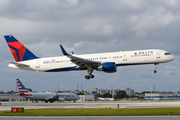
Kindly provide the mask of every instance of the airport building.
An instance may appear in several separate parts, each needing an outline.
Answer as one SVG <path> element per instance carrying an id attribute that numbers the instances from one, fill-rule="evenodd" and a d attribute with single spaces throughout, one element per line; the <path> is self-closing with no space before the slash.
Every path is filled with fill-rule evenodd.
<path id="1" fill-rule="evenodd" d="M 125 91 L 128 96 L 133 95 L 134 94 L 134 90 L 129 88 L 122 88 L 119 90 Z"/>
<path id="2" fill-rule="evenodd" d="M 95 99 L 94 95 L 79 95 L 80 99 L 77 101 L 94 101 Z"/>
<path id="3" fill-rule="evenodd" d="M 129 94 L 129 96 L 134 94 L 134 90 L 129 88 L 113 89 L 114 90 L 110 89 L 112 90 L 108 89 L 102 89 L 94 88 L 93 91 L 94 91 L 98 94 L 103 95 L 104 94 L 108 94 L 106 93 L 117 95 L 117 92 L 123 90 L 121 91 L 125 91 L 128 96 Z"/>
<path id="4" fill-rule="evenodd" d="M 26 99 L 20 96 L 18 95 L 20 94 L 0 94 L 0 101 L 7 101 L 11 102 L 16 101 L 26 101 Z"/>
<path id="5" fill-rule="evenodd" d="M 163 92 L 165 93 L 145 93 L 145 99 L 148 100 L 180 100 L 180 94 L 179 93 L 175 93 L 169 92 L 170 93 Z"/>

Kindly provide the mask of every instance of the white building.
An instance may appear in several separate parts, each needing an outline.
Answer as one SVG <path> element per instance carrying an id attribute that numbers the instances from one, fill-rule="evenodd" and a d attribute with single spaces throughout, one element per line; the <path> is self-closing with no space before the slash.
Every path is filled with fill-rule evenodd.
<path id="1" fill-rule="evenodd" d="M 25 101 L 26 99 L 20 96 L 18 95 L 20 94 L 0 94 L 0 101 L 11 101 L 9 102 L 14 101 Z"/>
<path id="2" fill-rule="evenodd" d="M 134 94 L 134 90 L 129 88 L 122 88 L 119 90 L 121 90 L 125 91 L 128 96 L 129 94 L 129 96 Z"/>
<path id="3" fill-rule="evenodd" d="M 80 99 L 77 101 L 94 101 L 95 100 L 94 95 L 79 95 Z"/>
<path id="4" fill-rule="evenodd" d="M 145 93 L 145 99 L 149 99 L 160 100 L 171 100 L 180 99 L 180 94 L 174 93 L 168 94 L 170 93 Z"/>
<path id="5" fill-rule="evenodd" d="M 112 94 L 117 95 L 117 92 L 122 90 L 126 92 L 128 94 L 126 95 L 130 95 L 134 94 L 134 90 L 129 88 L 113 89 L 113 92 L 111 88 L 111 90 L 107 89 L 103 90 L 105 89 L 102 89 L 94 88 L 94 92 L 96 89 L 97 93 L 97 94 L 104 95 L 102 94 L 107 94 L 107 93 L 111 94 L 114 93 Z"/>

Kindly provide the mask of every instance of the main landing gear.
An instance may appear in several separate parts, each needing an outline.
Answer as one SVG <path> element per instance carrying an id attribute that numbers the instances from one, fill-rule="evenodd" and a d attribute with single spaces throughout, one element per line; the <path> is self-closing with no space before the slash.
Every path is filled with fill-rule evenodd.
<path id="1" fill-rule="evenodd" d="M 88 73 L 89 74 L 84 77 L 87 79 L 94 78 L 94 75 L 90 74 L 93 72 L 93 68 L 91 67 L 87 67 Z"/>
<path id="2" fill-rule="evenodd" d="M 86 75 L 85 78 L 87 79 L 94 78 L 94 75 L 90 74 L 91 75 Z"/>
<path id="3" fill-rule="evenodd" d="M 156 71 L 158 63 L 155 63 L 154 66 L 154 70 L 155 68 L 154 73 L 157 73 L 157 69 Z"/>

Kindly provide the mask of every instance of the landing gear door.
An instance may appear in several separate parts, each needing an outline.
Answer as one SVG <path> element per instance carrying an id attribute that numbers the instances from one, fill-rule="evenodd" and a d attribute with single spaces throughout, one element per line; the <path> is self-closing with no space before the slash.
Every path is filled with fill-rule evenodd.
<path id="1" fill-rule="evenodd" d="M 38 61 L 36 63 L 36 68 L 40 68 L 40 65 Z"/>
<path id="2" fill-rule="evenodd" d="M 156 57 L 157 59 L 161 58 L 161 57 L 158 51 Z"/>
<path id="3" fill-rule="evenodd" d="M 124 53 L 123 57 L 123 61 L 127 61 L 127 57 Z"/>

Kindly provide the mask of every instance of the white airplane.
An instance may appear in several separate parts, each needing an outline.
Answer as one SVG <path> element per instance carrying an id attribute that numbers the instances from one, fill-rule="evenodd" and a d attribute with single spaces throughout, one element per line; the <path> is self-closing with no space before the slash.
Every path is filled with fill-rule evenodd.
<path id="1" fill-rule="evenodd" d="M 103 98 L 98 97 L 98 100 L 101 101 L 107 101 L 105 100 L 107 99 Z"/>
<path id="2" fill-rule="evenodd" d="M 107 101 L 115 101 L 114 98 L 106 98 Z"/>
<path id="3" fill-rule="evenodd" d="M 49 57 L 43 58 L 35 56 L 32 52 L 31 52 L 22 44 L 11 35 L 6 35 L 8 36 L 4 36 L 16 62 L 7 62 L 9 63 L 8 67 L 17 69 L 34 71 L 41 72 L 60 72 L 64 71 L 83 70 L 87 70 L 88 74 L 84 77 L 87 79 L 94 78 L 94 75 L 92 75 L 93 70 L 102 71 L 108 73 L 113 73 L 117 71 L 117 67 L 120 66 L 136 65 L 149 64 L 154 64 L 155 69 L 153 73 L 156 73 L 157 65 L 160 63 L 164 63 L 169 62 L 175 60 L 175 57 L 166 51 L 157 49 L 140 50 L 130 51 L 124 51 L 104 53 L 90 54 L 78 55 L 72 54 L 68 54 L 62 46 L 61 44 L 60 47 L 62 51 L 65 56 L 57 57 Z"/>
<path id="4" fill-rule="evenodd" d="M 73 93 L 36 93 L 30 92 L 27 90 L 19 79 L 16 79 L 17 83 L 17 85 L 20 95 L 21 96 L 25 98 L 29 99 L 33 101 L 33 100 L 38 101 L 38 100 L 43 101 L 45 101 L 46 104 L 49 100 L 52 104 L 53 102 L 54 101 L 61 101 L 59 102 L 68 101 L 74 101 L 74 102 L 78 100 L 79 99 L 81 98 L 77 95 Z"/>

